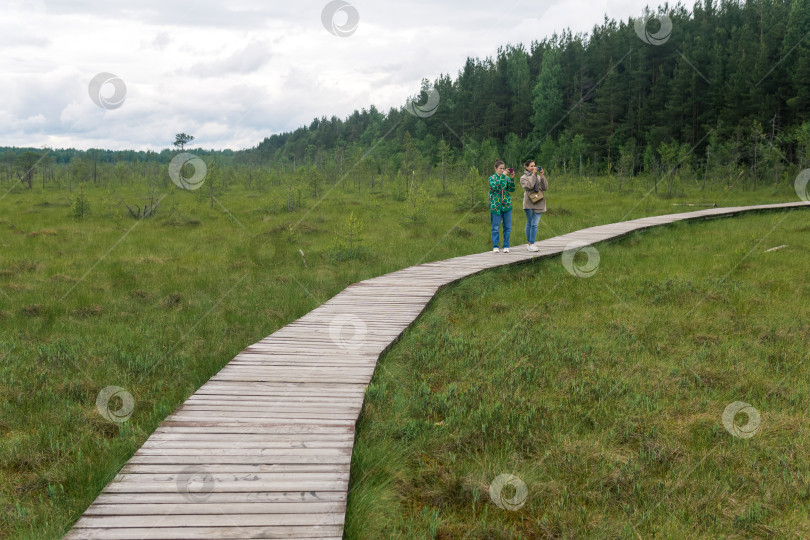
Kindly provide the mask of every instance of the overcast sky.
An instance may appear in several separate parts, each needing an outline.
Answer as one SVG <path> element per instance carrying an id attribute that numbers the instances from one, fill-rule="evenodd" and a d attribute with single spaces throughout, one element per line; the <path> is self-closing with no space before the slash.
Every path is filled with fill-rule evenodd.
<path id="1" fill-rule="evenodd" d="M 195 1 L 140 0 L 136 2 L 82 0 L 1 1 L 0 20 L 0 145 L 61 148 L 158 149 L 169 147 L 178 131 L 195 135 L 193 147 L 242 149 L 257 145 L 265 136 L 294 129 L 324 115 L 342 117 L 373 104 L 384 113 L 418 92 L 422 78 L 433 80 L 444 72 L 454 79 L 467 58 L 494 56 L 499 46 L 540 40 L 564 29 L 587 33 L 605 17 L 621 20 L 640 16 L 647 3 L 641 0 L 453 1 L 440 3 L 418 0 L 392 2 L 305 0 L 295 3 L 263 0 Z M 98 73 L 110 73 L 92 83 Z"/>

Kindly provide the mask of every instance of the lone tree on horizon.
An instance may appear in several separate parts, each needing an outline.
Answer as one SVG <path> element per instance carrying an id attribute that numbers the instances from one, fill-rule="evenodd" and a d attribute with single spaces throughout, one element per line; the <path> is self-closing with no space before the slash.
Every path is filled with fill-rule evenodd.
<path id="1" fill-rule="evenodd" d="M 174 142 L 173 145 L 180 148 L 181 151 L 184 151 L 184 146 L 194 140 L 194 136 L 183 133 L 178 133 Z"/>

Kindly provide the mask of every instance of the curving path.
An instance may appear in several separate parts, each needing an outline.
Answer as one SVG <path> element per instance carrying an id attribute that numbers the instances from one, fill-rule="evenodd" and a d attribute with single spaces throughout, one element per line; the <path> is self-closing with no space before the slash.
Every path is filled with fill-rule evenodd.
<path id="1" fill-rule="evenodd" d="M 418 316 L 440 287 L 489 268 L 560 254 L 573 242 L 595 243 L 616 238 L 638 230 L 679 221 L 733 215 L 748 211 L 810 207 L 810 202 L 722 208 L 644 218 L 584 229 L 539 242 L 539 252 L 527 252 L 523 245 L 506 254 L 482 253 L 418 265 L 351 285 L 323 305 L 242 351 L 173 413 L 155 431 L 81 517 L 65 539 L 342 538 L 355 425 L 379 355 L 389 348 Z"/>

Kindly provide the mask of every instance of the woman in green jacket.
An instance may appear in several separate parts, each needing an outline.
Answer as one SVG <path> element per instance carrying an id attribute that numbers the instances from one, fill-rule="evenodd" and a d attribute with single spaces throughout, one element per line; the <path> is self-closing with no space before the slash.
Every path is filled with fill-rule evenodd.
<path id="1" fill-rule="evenodd" d="M 510 192 L 515 192 L 514 171 L 509 169 L 510 174 L 505 174 L 506 164 L 501 160 L 497 160 L 494 165 L 495 173 L 489 179 L 489 195 L 491 218 L 491 233 L 494 253 L 499 253 L 499 242 L 501 221 L 503 225 L 503 253 L 509 253 L 509 240 L 511 231 L 512 203 Z"/>

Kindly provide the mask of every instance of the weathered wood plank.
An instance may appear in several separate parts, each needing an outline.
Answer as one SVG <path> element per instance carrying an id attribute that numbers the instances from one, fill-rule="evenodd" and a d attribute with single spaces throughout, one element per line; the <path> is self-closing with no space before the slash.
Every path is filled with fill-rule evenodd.
<path id="1" fill-rule="evenodd" d="M 350 464 L 350 454 L 316 455 L 297 455 L 251 456 L 176 456 L 134 455 L 128 463 L 137 464 L 161 464 L 190 465 L 225 464 L 265 464 L 270 463 L 281 464 L 285 463 L 292 464 Z"/>
<path id="2" fill-rule="evenodd" d="M 225 514 L 216 513 L 207 515 L 194 515 L 193 524 L 200 527 L 213 526 L 299 526 L 322 525 L 341 525 L 345 517 L 341 514 L 316 514 L 312 515 L 296 513 L 292 514 Z M 105 516 L 85 516 L 76 523 L 77 528 L 102 528 L 111 526 L 122 527 L 136 527 L 144 525 L 149 516 Z M 188 517 L 169 514 L 160 516 L 152 516 L 153 526 L 168 527 L 182 527 L 189 523 Z"/>
<path id="3" fill-rule="evenodd" d="M 207 433 L 220 435 L 225 434 L 233 435 L 238 434 L 266 434 L 271 437 L 276 437 L 284 435 L 293 435 L 308 434 L 319 436 L 326 434 L 354 434 L 354 424 L 338 425 L 297 424 L 281 425 L 230 426 L 220 423 L 211 423 L 211 425 L 189 425 L 185 424 L 177 425 L 169 425 L 164 422 L 156 429 L 155 433 L 170 433 L 183 435 L 189 433 Z"/>
<path id="4" fill-rule="evenodd" d="M 222 456 L 259 456 L 271 458 L 277 457 L 282 458 L 295 457 L 342 456 L 351 454 L 349 449 L 337 447 L 319 448 L 233 448 L 199 449 L 149 448 L 141 447 L 134 456 L 209 456 L 213 457 Z"/>
<path id="5" fill-rule="evenodd" d="M 345 502 L 291 502 L 287 503 L 271 502 L 249 503 L 245 502 L 212 503 L 206 502 L 166 503 L 139 503 L 133 502 L 117 504 L 92 504 L 84 515 L 94 516 L 151 515 L 155 516 L 166 515 L 192 515 L 221 513 L 226 514 L 322 514 L 326 513 L 333 514 L 345 512 Z"/>
<path id="6" fill-rule="evenodd" d="M 327 464 L 282 464 L 276 463 L 254 464 L 207 464 L 199 466 L 205 471 L 212 473 L 249 473 L 278 472 L 318 472 L 328 474 L 349 472 L 349 465 Z M 169 474 L 178 472 L 176 464 L 135 464 L 127 463 L 121 470 L 119 474 Z"/>
<path id="7" fill-rule="evenodd" d="M 192 396 L 195 402 L 203 402 L 211 400 L 234 401 L 238 401 L 275 402 L 282 398 L 289 403 L 301 403 L 305 402 L 316 403 L 335 403 L 334 396 L 324 396 L 315 393 L 307 394 L 289 394 L 282 392 L 269 392 L 265 394 L 260 394 L 255 392 L 240 394 L 225 388 L 217 390 L 213 389 L 204 393 L 199 393 Z M 362 394 L 344 394 L 338 397 L 342 400 L 353 401 L 358 399 L 362 401 L 363 395 Z"/>
<path id="8" fill-rule="evenodd" d="M 94 529 L 76 528 L 63 538 L 66 540 L 172 540 L 176 539 L 193 540 L 200 540 L 236 538 L 265 538 L 332 539 L 341 540 L 343 532 L 343 525 L 334 525 L 309 526 L 301 527 L 267 527 L 237 527 L 233 526 L 209 527 L 145 527 Z"/>
<path id="9" fill-rule="evenodd" d="M 353 429 L 354 422 L 338 420 L 296 419 L 267 417 L 260 421 L 250 422 L 220 421 L 213 421 L 211 420 L 203 421 L 184 419 L 167 419 L 162 425 L 165 427 L 188 427 L 235 428 L 244 429 L 247 433 L 254 432 L 260 432 L 260 430 L 268 428 L 297 428 L 303 425 L 308 425 L 314 428 L 323 428 L 344 427 Z M 217 429 L 212 431 L 219 432 Z"/>
<path id="10" fill-rule="evenodd" d="M 295 490 L 287 492 L 267 491 L 245 492 L 212 492 L 206 495 L 203 502 L 213 504 L 276 503 L 282 505 L 293 503 L 319 503 L 324 502 L 345 503 L 347 499 L 347 493 L 343 491 L 315 492 Z M 188 504 L 188 496 L 177 491 L 165 493 L 101 493 L 94 503 L 109 505 L 144 504 Z"/>
<path id="11" fill-rule="evenodd" d="M 155 432 L 146 440 L 150 442 L 171 441 L 191 443 L 196 442 L 223 442 L 223 443 L 240 441 L 245 442 L 265 442 L 269 444 L 297 444 L 309 441 L 352 441 L 355 433 L 337 433 L 324 430 L 319 432 L 301 433 L 236 433 L 219 430 L 214 437 L 216 430 L 211 428 L 201 429 L 186 429 L 174 428 L 168 432 Z"/>
<path id="12" fill-rule="evenodd" d="M 283 492 L 301 490 L 305 490 L 310 492 L 343 491 L 347 488 L 348 481 L 339 480 L 331 481 L 327 479 L 319 479 L 315 480 L 274 480 L 267 482 L 219 482 L 212 488 L 220 492 Z M 111 482 L 104 490 L 105 493 L 178 493 L 183 484 L 179 487 L 177 481 L 161 482 L 138 482 L 132 481 L 124 482 Z"/>
<path id="13" fill-rule="evenodd" d="M 285 448 L 289 449 L 300 448 L 352 448 L 354 440 L 327 440 L 319 439 L 296 441 L 281 440 L 277 441 L 252 441 L 230 440 L 218 442 L 210 440 L 202 441 L 175 441 L 153 440 L 149 438 L 141 448 L 156 449 L 209 449 L 214 450 L 222 448 L 226 443 L 228 448 L 240 449 L 249 448 Z"/>
<path id="14" fill-rule="evenodd" d="M 301 410 L 323 409 L 328 408 L 340 410 L 347 409 L 352 410 L 358 408 L 362 405 L 362 399 L 346 399 L 339 403 L 330 402 L 326 400 L 289 400 L 285 397 L 263 400 L 249 398 L 227 400 L 223 398 L 215 399 L 206 399 L 197 396 L 194 400 L 190 400 L 181 406 L 185 410 L 197 410 L 201 409 L 210 410 L 222 409 L 239 410 L 243 408 L 247 410 L 265 410 L 270 407 L 294 408 Z"/>
<path id="15" fill-rule="evenodd" d="M 269 411 L 265 416 L 228 415 L 224 413 L 220 414 L 214 414 L 199 412 L 184 412 L 180 411 L 172 414 L 166 420 L 170 422 L 185 422 L 208 423 L 215 422 L 219 423 L 250 424 L 260 425 L 265 424 L 275 424 L 279 422 L 289 422 L 293 420 L 297 423 L 324 424 L 344 424 L 354 421 L 351 416 L 343 413 L 337 413 L 333 415 L 315 412 L 303 412 L 299 414 Z"/>

